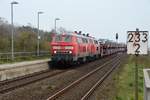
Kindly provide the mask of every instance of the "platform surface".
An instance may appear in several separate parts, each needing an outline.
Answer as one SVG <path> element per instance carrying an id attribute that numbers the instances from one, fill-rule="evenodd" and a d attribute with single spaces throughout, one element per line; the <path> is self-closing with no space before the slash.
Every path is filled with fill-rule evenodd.
<path id="1" fill-rule="evenodd" d="M 16 77 L 23 76 L 29 74 L 30 74 L 41 71 L 45 70 L 50 69 L 49 62 L 51 59 L 45 59 L 43 60 L 27 61 L 23 62 L 19 62 L 11 64 L 4 64 L 0 65 L 0 81 L 1 81 L 14 78 Z"/>
<path id="2" fill-rule="evenodd" d="M 21 67 L 34 64 L 42 63 L 47 62 L 52 60 L 50 59 L 46 59 L 42 60 L 38 60 L 30 61 L 18 62 L 10 64 L 0 64 L 0 72 L 2 70 L 6 70 L 18 67 Z"/>

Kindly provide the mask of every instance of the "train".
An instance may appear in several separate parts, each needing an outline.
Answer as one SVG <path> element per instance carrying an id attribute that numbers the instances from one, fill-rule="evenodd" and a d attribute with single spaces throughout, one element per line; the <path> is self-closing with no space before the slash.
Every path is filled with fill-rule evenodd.
<path id="1" fill-rule="evenodd" d="M 126 45 L 122 43 L 119 43 L 108 40 L 103 39 L 99 39 L 99 40 L 91 36 L 88 35 L 90 34 L 82 34 L 82 33 L 80 30 L 79 32 L 75 31 L 76 32 L 68 32 L 60 34 L 53 34 L 52 36 L 52 40 L 50 43 L 51 60 L 53 64 L 53 65 L 58 64 L 64 64 L 79 63 L 83 63 L 85 62 L 94 60 L 102 57 L 107 56 L 120 52 L 125 52 L 126 50 Z"/>

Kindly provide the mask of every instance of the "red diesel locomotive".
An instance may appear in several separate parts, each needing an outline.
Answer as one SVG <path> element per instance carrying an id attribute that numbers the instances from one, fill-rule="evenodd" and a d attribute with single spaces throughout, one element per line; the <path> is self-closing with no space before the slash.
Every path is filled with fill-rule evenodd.
<path id="1" fill-rule="evenodd" d="M 54 64 L 61 63 L 68 63 L 79 62 L 83 62 L 91 60 L 96 59 L 103 56 L 110 55 L 117 52 L 125 50 L 126 49 L 118 49 L 121 48 L 121 47 L 120 44 L 110 42 L 106 41 L 99 41 L 94 38 L 89 36 L 90 35 L 81 34 L 81 32 L 77 33 L 78 32 L 74 32 L 72 33 L 54 34 L 52 37 L 52 42 L 50 43 L 51 49 L 51 55 L 52 61 Z M 122 47 L 123 48 L 125 48 L 125 46 Z"/>

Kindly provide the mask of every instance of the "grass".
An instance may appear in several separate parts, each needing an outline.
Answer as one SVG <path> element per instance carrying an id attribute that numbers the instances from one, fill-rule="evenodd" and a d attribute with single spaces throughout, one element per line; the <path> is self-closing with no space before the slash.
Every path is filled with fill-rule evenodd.
<path id="1" fill-rule="evenodd" d="M 135 87 L 135 82 L 134 84 L 135 78 L 135 62 L 136 58 L 137 57 L 129 55 L 131 56 L 128 56 L 128 58 L 126 62 L 122 68 L 119 74 L 119 80 L 116 81 L 117 93 L 116 98 L 115 96 L 114 100 L 134 100 L 135 92 L 134 93 Z M 138 56 L 137 60 L 138 66 L 138 86 L 139 88 L 138 87 L 139 100 L 143 100 L 143 68 L 150 68 L 150 56 Z M 116 78 L 118 77 L 117 75 Z"/>

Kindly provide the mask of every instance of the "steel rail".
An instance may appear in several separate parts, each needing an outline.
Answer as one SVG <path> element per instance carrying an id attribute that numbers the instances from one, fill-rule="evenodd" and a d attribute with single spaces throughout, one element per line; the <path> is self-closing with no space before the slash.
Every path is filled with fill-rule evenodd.
<path id="1" fill-rule="evenodd" d="M 17 77 L 15 78 L 2 81 L 0 81 L 0 86 L 9 84 L 9 83 L 21 80 L 27 78 L 33 77 L 38 75 L 50 72 L 54 71 L 49 69 L 48 69 L 46 70 L 45 70 L 38 72 L 33 73 L 22 76 Z M 103 57 L 101 60 L 105 60 Z"/>
<path id="2" fill-rule="evenodd" d="M 2 81 L 0 81 L 0 86 L 9 84 L 9 83 L 21 80 L 27 78 L 36 76 L 47 72 L 52 72 L 49 70 L 42 70 L 44 71 L 37 72 L 30 74 L 18 77 L 15 78 Z"/>
<path id="3" fill-rule="evenodd" d="M 120 62 L 117 62 L 104 76 L 98 80 L 94 86 L 80 99 L 83 100 L 87 100 L 89 96 L 93 93 L 95 89 L 103 83 L 109 76 L 113 71 L 114 69 L 120 65 Z"/>
<path id="4" fill-rule="evenodd" d="M 7 92 L 11 91 L 17 88 L 22 87 L 29 84 L 42 80 L 48 78 L 58 75 L 62 73 L 67 72 L 67 70 L 62 70 L 64 71 L 60 71 L 49 75 L 47 75 L 48 74 L 49 72 L 47 74 L 46 73 L 42 73 L 40 74 L 38 75 L 41 76 L 41 74 L 42 74 L 45 76 L 42 76 L 42 77 L 34 76 L 30 76 L 26 78 L 27 77 L 23 78 L 21 78 L 21 79 L 17 81 L 20 81 L 27 80 L 31 78 L 35 78 L 33 80 L 26 81 L 22 83 L 19 83 L 15 85 L 11 86 L 9 86 L 9 84 L 13 84 L 13 80 L 9 83 L 8 81 L 8 83 L 6 82 L 8 86 L 9 87 L 3 88 L 5 89 L 0 89 L 0 93 L 3 94 Z M 36 78 L 33 77 L 37 77 L 37 80 Z M 16 81 L 16 80 L 14 81 L 15 83 Z M 4 86 L 6 86 L 5 84 Z M 3 87 L 2 85 L 1 87 Z M 44 74 L 46 74 L 46 75 L 45 75 Z M 4 83 L 3 82 L 3 84 L 4 84 Z"/>
<path id="5" fill-rule="evenodd" d="M 38 81 L 48 78 L 52 77 L 65 72 L 69 71 L 70 70 L 65 70 L 53 73 L 53 74 L 42 76 L 44 77 L 40 77 L 43 73 L 44 74 L 49 73 L 54 71 L 45 70 L 44 71 L 38 72 L 31 74 L 23 76 L 13 79 L 2 81 L 0 81 L 0 93 L 4 93 L 8 92 L 12 90 L 14 90 L 18 88 L 22 87 L 26 85 L 31 84 Z M 17 84 L 13 86 L 8 86 L 14 83 L 17 82 L 18 82 L 18 83 L 19 84 Z M 19 80 L 20 81 L 22 82 L 24 80 L 30 80 L 30 81 L 26 81 L 28 82 L 25 81 L 24 83 L 19 83 Z M 96 65 L 95 63 L 94 65 L 92 64 L 89 65 L 92 66 Z M 100 59 L 102 60 L 106 60 L 108 58 L 104 59 Z M 31 78 L 35 78 L 32 80 L 31 81 L 30 79 Z M 39 76 L 40 78 L 35 79 L 37 77 Z M 5 86 L 7 88 L 2 88 Z M 57 70 L 53 70 L 55 71 Z"/>
<path id="6" fill-rule="evenodd" d="M 46 99 L 49 100 L 56 100 L 54 99 L 60 96 L 65 93 L 65 92 L 79 83 L 88 77 L 92 75 L 96 72 L 103 68 L 104 67 L 108 64 L 109 64 L 117 58 L 114 58 L 112 59 L 111 60 L 107 62 L 95 69 L 83 76 L 78 79 L 72 83 L 61 90 L 57 92 L 51 96 Z"/>

